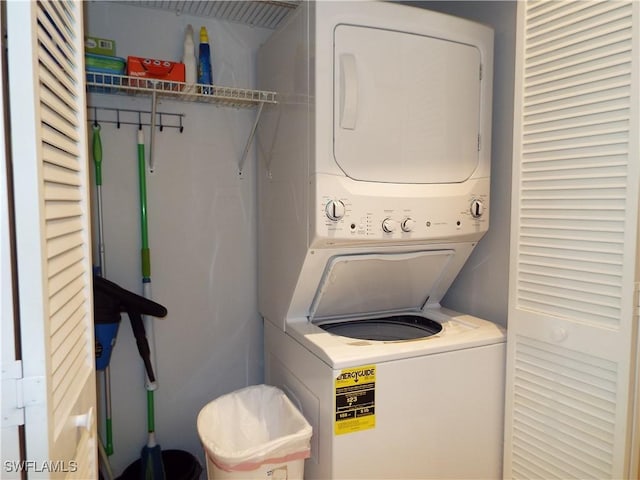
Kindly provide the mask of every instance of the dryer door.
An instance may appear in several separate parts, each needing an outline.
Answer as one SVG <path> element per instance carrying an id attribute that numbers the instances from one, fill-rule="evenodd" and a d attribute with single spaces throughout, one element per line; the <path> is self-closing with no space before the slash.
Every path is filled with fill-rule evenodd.
<path id="1" fill-rule="evenodd" d="M 442 39 L 375 28 L 339 24 L 334 31 L 334 158 L 346 175 L 356 180 L 395 183 L 459 183 L 469 178 L 477 167 L 480 111 L 480 52 L 476 47 Z"/>

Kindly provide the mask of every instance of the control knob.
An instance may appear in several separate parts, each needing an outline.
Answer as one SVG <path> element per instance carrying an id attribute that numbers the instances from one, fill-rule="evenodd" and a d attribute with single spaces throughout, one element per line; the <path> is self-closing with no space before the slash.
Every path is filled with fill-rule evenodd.
<path id="1" fill-rule="evenodd" d="M 382 228 L 384 232 L 388 233 L 392 233 L 395 229 L 395 222 L 390 218 L 388 217 L 383 220 L 382 224 Z"/>
<path id="2" fill-rule="evenodd" d="M 411 232 L 413 229 L 415 222 L 412 218 L 408 217 L 404 219 L 403 219 L 401 223 L 401 228 L 403 232 Z"/>
<path id="3" fill-rule="evenodd" d="M 345 207 L 344 203 L 340 200 L 330 200 L 325 207 L 325 211 L 328 218 L 333 221 L 338 221 L 344 216 L 345 212 Z"/>
<path id="4" fill-rule="evenodd" d="M 481 217 L 484 212 L 484 206 L 483 202 L 477 199 L 475 199 L 471 202 L 470 211 L 470 212 L 473 218 L 477 218 Z"/>

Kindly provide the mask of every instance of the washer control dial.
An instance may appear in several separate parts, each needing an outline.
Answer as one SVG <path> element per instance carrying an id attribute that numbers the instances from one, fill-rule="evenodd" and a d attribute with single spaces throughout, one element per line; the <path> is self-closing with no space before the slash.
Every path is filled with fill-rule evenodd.
<path id="1" fill-rule="evenodd" d="M 401 223 L 401 228 L 403 232 L 410 232 L 412 231 L 415 224 L 415 222 L 412 218 L 408 217 L 404 219 L 403 219 Z"/>
<path id="2" fill-rule="evenodd" d="M 482 201 L 477 199 L 475 199 L 471 202 L 470 211 L 470 212 L 473 218 L 478 218 L 482 216 L 484 212 L 484 205 Z"/>
<path id="3" fill-rule="evenodd" d="M 391 233 L 395 231 L 395 224 L 394 220 L 388 217 L 382 221 L 382 230 L 387 233 Z"/>
<path id="4" fill-rule="evenodd" d="M 341 219 L 345 214 L 345 207 L 344 203 L 340 200 L 330 200 L 325 207 L 325 211 L 328 218 L 333 221 L 337 221 Z"/>

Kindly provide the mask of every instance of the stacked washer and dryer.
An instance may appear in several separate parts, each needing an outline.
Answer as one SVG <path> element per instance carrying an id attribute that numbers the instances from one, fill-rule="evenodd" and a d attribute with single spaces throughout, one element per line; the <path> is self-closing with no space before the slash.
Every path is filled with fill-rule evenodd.
<path id="1" fill-rule="evenodd" d="M 258 81 L 260 89 L 278 91 L 279 104 L 264 110 L 258 133 L 259 177 L 259 307 L 264 321 L 266 382 L 282 388 L 299 407 L 313 428 L 311 459 L 306 460 L 305 478 L 339 479 L 494 478 L 501 477 L 505 332 L 493 323 L 442 307 L 439 303 L 489 225 L 489 207 L 493 37 L 491 29 L 469 21 L 408 6 L 382 2 L 303 2 L 286 24 L 272 35 L 258 53 Z"/>

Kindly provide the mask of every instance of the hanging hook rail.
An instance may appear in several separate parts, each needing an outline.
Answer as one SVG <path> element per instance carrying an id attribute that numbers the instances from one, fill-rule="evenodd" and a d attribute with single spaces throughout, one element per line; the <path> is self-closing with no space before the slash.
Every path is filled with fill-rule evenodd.
<path id="1" fill-rule="evenodd" d="M 88 110 L 93 110 L 93 116 L 87 119 L 88 122 L 92 122 L 94 126 L 100 123 L 111 124 L 115 124 L 119 129 L 121 125 L 135 125 L 141 128 L 144 126 L 152 126 L 152 112 L 150 111 L 121 108 L 117 108 L 94 106 L 88 106 Z M 186 115 L 181 113 L 162 112 L 158 111 L 155 116 L 160 118 L 160 132 L 167 128 L 178 129 L 181 134 L 184 130 L 183 120 Z M 108 113 L 105 115 L 101 115 L 98 120 L 98 111 Z M 143 122 L 143 115 L 146 120 Z"/>

